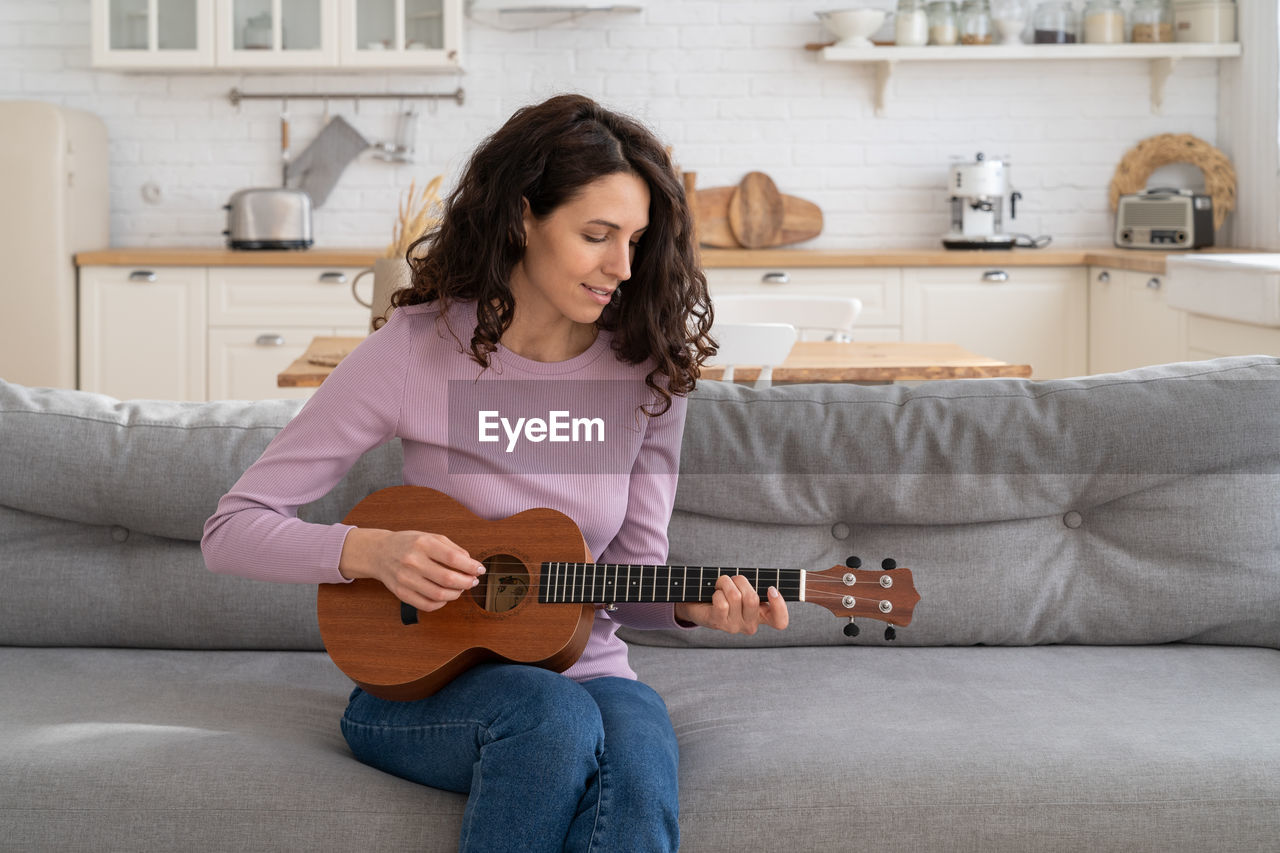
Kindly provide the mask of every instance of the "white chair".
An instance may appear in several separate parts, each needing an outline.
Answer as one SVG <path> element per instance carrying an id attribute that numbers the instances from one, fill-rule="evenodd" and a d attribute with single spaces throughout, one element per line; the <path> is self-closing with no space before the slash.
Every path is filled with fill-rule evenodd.
<path id="1" fill-rule="evenodd" d="M 716 326 L 722 323 L 784 323 L 794 326 L 799 332 L 802 340 L 827 340 L 852 341 L 853 328 L 862 308 L 861 300 L 851 297 L 768 294 L 726 294 L 712 297 Z"/>
<path id="2" fill-rule="evenodd" d="M 723 381 L 733 381 L 734 365 L 761 365 L 761 372 L 756 382 L 757 388 L 770 384 L 772 367 L 785 361 L 798 337 L 797 329 L 789 324 L 779 323 L 724 323 L 716 322 L 711 329 L 711 337 L 718 342 L 718 352 L 707 364 L 724 366 Z"/>

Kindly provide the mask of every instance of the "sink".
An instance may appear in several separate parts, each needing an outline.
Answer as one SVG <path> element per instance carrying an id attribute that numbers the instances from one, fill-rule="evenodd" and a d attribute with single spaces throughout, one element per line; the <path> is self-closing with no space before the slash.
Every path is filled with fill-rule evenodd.
<path id="1" fill-rule="evenodd" d="M 1200 254 L 1172 255 L 1167 258 L 1166 292 L 1169 306 L 1192 313 L 1261 326 L 1280 327 L 1280 253 L 1231 254 L 1226 252 Z"/>

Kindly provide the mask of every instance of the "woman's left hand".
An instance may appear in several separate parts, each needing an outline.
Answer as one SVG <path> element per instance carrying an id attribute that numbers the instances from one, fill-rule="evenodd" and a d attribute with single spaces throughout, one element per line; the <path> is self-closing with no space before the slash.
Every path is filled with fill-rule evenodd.
<path id="1" fill-rule="evenodd" d="M 769 588 L 766 601 L 762 602 L 752 585 L 741 575 L 721 575 L 717 581 L 716 590 L 710 603 L 693 603 L 683 602 L 675 604 L 676 619 L 702 626 L 732 633 L 754 634 L 762 623 L 779 630 L 785 629 L 789 623 L 787 604 L 774 587 Z"/>

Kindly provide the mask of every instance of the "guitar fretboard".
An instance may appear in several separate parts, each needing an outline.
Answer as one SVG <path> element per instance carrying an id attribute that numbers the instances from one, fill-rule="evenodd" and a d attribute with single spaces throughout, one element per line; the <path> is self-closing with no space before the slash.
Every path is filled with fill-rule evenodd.
<path id="1" fill-rule="evenodd" d="M 764 600 L 767 588 L 774 585 L 786 601 L 802 601 L 803 570 L 792 569 L 548 562 L 542 563 L 538 597 L 540 603 L 701 602 L 711 602 L 720 575 L 742 575 L 748 580 Z"/>

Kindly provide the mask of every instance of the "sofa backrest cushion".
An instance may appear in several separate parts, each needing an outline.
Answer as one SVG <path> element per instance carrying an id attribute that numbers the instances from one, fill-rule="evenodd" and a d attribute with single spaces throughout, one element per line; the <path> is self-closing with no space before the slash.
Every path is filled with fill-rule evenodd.
<path id="1" fill-rule="evenodd" d="M 97 394 L 25 387 L 0 382 L 0 607 L 0 644 L 185 648 L 322 649 L 315 618 L 315 586 L 270 584 L 209 572 L 198 547 L 203 525 L 222 496 L 301 406 L 300 401 L 182 403 L 153 401 L 119 401 Z M 398 441 L 367 453 L 329 496 L 299 511 L 308 520 L 335 521 L 373 489 L 400 483 L 401 454 Z"/>
<path id="2" fill-rule="evenodd" d="M 813 385 L 756 389 L 703 382 L 689 408 L 668 561 L 693 565 L 790 567 L 821 571 L 857 555 L 870 568 L 888 557 L 911 570 L 921 599 L 909 627 L 896 629 L 896 644 L 1122 644 L 1184 641 L 1280 647 L 1280 358 L 1247 357 L 1152 367 L 1118 374 L 1057 381 L 971 380 L 877 387 Z M 791 604 L 791 626 L 785 633 L 764 629 L 752 638 L 713 632 L 625 632 L 630 642 L 664 645 L 886 644 L 883 622 L 863 618 L 857 638 L 845 637 L 845 621 L 815 604 Z"/>
<path id="3" fill-rule="evenodd" d="M 1280 358 L 1251 357 L 1172 365 L 1101 377 L 1043 382 L 964 380 L 905 386 L 810 385 L 756 389 L 705 381 L 690 402 L 675 511 L 670 527 L 671 563 L 826 569 L 855 554 L 869 567 L 888 557 L 911 569 L 922 599 L 898 644 L 1158 643 L 1180 641 L 1280 646 Z M 116 400 L 88 393 L 0 384 L 0 644 L 138 646 L 176 648 L 321 648 L 314 616 L 315 587 L 268 584 L 206 571 L 198 546 L 203 523 L 221 497 L 300 405 L 292 401 L 185 403 Z M 631 643 L 703 646 L 886 643 L 877 623 L 864 619 L 857 639 L 844 636 L 842 621 L 816 605 L 795 603 L 790 630 L 743 637 L 711 632 L 626 632 Z M 370 452 L 327 497 L 301 511 L 311 521 L 337 521 L 366 494 L 400 481 L 401 449 L 394 443 Z"/>

